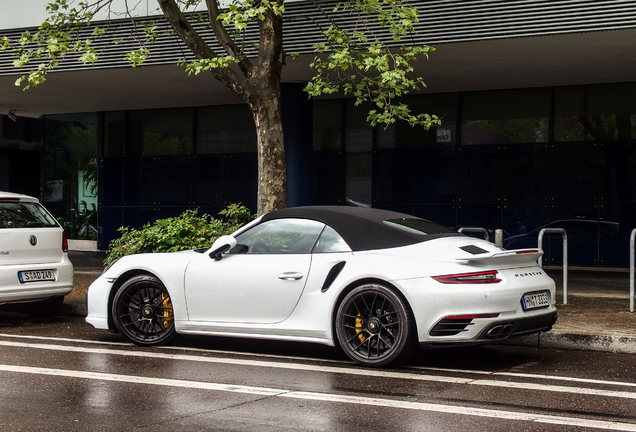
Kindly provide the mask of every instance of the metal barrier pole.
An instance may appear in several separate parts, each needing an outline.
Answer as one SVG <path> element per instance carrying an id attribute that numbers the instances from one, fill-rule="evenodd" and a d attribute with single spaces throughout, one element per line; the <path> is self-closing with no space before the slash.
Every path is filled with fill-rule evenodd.
<path id="1" fill-rule="evenodd" d="M 485 228 L 471 227 L 461 227 L 463 228 L 459 228 L 458 232 L 462 233 L 463 232 L 483 233 L 484 235 L 484 239 L 489 242 L 489 233 Z"/>
<path id="2" fill-rule="evenodd" d="M 568 250 L 567 234 L 565 230 L 561 228 L 544 228 L 540 230 L 538 238 L 538 248 L 543 250 L 542 246 L 543 238 L 544 233 L 552 234 L 553 233 L 558 233 L 562 234 L 563 244 L 563 304 L 566 305 L 567 303 L 567 286 L 568 268 L 567 270 L 568 263 L 567 248 Z M 542 268 L 542 257 L 540 257 L 538 263 Z"/>
<path id="3" fill-rule="evenodd" d="M 501 229 L 496 229 L 495 232 L 495 244 L 500 247 L 503 248 L 503 230 Z"/>
<path id="4" fill-rule="evenodd" d="M 630 237 L 630 311 L 632 314 L 635 310 L 634 302 L 635 296 L 635 288 L 634 284 L 635 280 L 634 273 L 635 275 L 635 266 L 634 262 L 635 254 L 636 232 L 636 228 L 632 230 Z"/>

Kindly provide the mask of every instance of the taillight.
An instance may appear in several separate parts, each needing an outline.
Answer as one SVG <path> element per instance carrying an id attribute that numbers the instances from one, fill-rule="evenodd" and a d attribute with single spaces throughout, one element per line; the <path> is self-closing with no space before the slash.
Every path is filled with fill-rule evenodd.
<path id="1" fill-rule="evenodd" d="M 62 247 L 63 252 L 68 252 L 68 241 L 66 233 L 63 230 Z"/>
<path id="2" fill-rule="evenodd" d="M 489 271 L 459 274 L 440 276 L 435 276 L 432 278 L 441 283 L 448 284 L 482 284 L 497 283 L 501 282 L 501 279 L 497 277 L 498 273 L 495 269 L 494 271 Z"/>

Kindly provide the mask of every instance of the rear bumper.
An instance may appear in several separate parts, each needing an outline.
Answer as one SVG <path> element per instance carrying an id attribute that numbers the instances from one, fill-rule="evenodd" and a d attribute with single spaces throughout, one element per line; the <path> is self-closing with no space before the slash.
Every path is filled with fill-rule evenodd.
<path id="1" fill-rule="evenodd" d="M 23 265 L 10 265 L 0 266 L 0 305 L 4 304 L 23 303 L 44 300 L 51 298 L 64 296 L 70 293 L 73 288 L 73 266 L 69 259 L 67 254 L 64 254 L 62 260 L 58 262 Z M 20 283 L 18 276 L 18 271 L 39 270 L 51 269 L 56 271 L 56 280 L 25 283 Z"/>
<path id="2" fill-rule="evenodd" d="M 492 322 L 483 329 L 476 338 L 462 340 L 458 339 L 435 342 L 430 341 L 424 342 L 419 342 L 421 347 L 427 349 L 434 348 L 485 344 L 507 339 L 513 337 L 549 331 L 557 320 L 557 310 L 549 313 L 524 318 L 501 320 Z"/>

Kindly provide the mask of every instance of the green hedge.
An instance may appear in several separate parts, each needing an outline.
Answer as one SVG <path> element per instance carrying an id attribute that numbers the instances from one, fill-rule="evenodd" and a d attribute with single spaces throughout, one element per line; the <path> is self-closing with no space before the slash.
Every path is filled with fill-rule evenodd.
<path id="1" fill-rule="evenodd" d="M 152 252 L 170 252 L 208 247 L 220 236 L 232 233 L 254 217 L 248 208 L 240 204 L 231 204 L 219 213 L 225 219 L 216 219 L 207 214 L 198 215 L 198 210 L 188 210 L 177 217 L 162 219 L 147 224 L 140 230 L 122 227 L 117 230 L 121 233 L 121 237 L 111 241 L 105 262 L 105 266 L 122 256 L 134 254 Z"/>

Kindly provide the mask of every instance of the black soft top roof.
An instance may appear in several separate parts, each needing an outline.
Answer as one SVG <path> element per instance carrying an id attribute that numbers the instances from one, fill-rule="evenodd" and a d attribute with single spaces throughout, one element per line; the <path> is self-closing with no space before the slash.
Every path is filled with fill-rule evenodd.
<path id="1" fill-rule="evenodd" d="M 405 246 L 441 237 L 460 235 L 444 227 L 414 216 L 396 212 L 372 208 L 345 206 L 310 206 L 306 207 L 297 207 L 284 209 L 265 214 L 262 221 L 285 218 L 296 218 L 316 220 L 332 227 L 345 241 L 353 251 L 371 250 Z M 439 228 L 439 232 L 427 235 L 415 233 L 393 227 L 383 222 L 387 220 L 417 220 L 429 223 L 433 227 Z"/>

